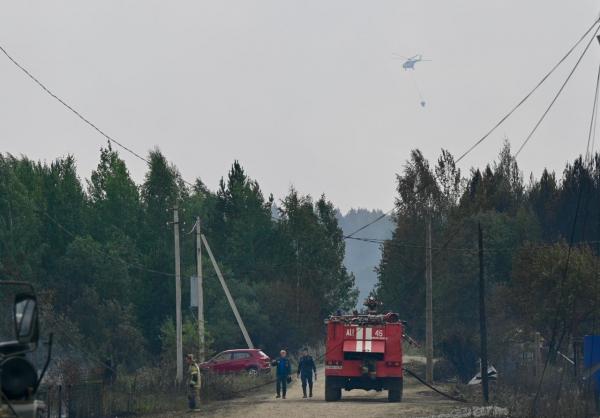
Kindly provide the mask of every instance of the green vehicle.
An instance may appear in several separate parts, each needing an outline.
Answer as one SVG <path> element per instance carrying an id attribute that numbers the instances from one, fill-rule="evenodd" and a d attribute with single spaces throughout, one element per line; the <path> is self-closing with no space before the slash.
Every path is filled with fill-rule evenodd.
<path id="1" fill-rule="evenodd" d="M 26 355 L 37 350 L 39 335 L 38 312 L 37 299 L 33 287 L 26 282 L 0 281 L 0 418 L 10 417 L 39 418 L 45 416 L 46 408 L 44 403 L 34 398 L 50 361 L 52 336 L 49 340 L 47 357 L 43 370 L 39 373 Z"/>

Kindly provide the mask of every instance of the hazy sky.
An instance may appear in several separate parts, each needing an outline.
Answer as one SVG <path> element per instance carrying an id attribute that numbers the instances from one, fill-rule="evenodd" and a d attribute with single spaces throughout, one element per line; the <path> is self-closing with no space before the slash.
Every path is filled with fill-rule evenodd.
<path id="1" fill-rule="evenodd" d="M 266 191 L 281 199 L 293 184 L 299 191 L 317 196 L 324 192 L 340 208 L 360 207 L 390 209 L 393 203 L 395 179 L 412 149 L 418 147 L 433 161 L 443 147 L 458 155 L 487 130 L 545 74 L 597 17 L 600 7 L 596 0 L 426 1 L 282 0 L 264 1 L 6 1 L 0 0 L 0 44 L 42 81 L 109 134 L 143 154 L 157 145 L 191 182 L 198 175 L 213 190 L 236 158 Z M 107 141 L 46 95 L 0 54 L 0 151 L 48 161 L 71 153 L 77 158 L 81 176 L 86 178 L 98 162 L 98 149 Z M 562 97 L 518 160 L 526 175 L 546 167 L 561 171 L 566 161 L 585 151 L 600 47 L 595 43 Z M 516 149 L 532 127 L 574 62 L 572 58 L 534 100 L 460 164 L 463 169 L 483 165 L 495 158 L 506 135 Z M 417 64 L 415 73 L 402 70 L 402 60 L 391 59 L 393 53 L 404 55 L 422 54 L 433 61 Z M 121 151 L 136 181 L 141 181 L 146 168 L 141 161 Z M 419 86 L 428 106 L 421 108 L 415 83 Z"/>

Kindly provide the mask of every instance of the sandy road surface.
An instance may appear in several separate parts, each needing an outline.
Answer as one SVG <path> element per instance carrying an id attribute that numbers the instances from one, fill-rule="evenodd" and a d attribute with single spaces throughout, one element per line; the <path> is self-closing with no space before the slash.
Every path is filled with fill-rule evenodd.
<path id="1" fill-rule="evenodd" d="M 342 391 L 342 400 L 338 402 L 324 402 L 324 380 L 323 371 L 319 369 L 319 374 L 312 399 L 302 399 L 302 392 L 299 382 L 295 381 L 289 386 L 286 400 L 275 399 L 274 384 L 248 393 L 242 398 L 226 401 L 214 402 L 201 408 L 201 412 L 188 412 L 172 413 L 154 416 L 155 418 L 178 417 L 260 417 L 264 418 L 275 417 L 345 417 L 424 417 L 439 413 L 448 412 L 464 405 L 446 399 L 428 389 L 409 376 L 405 376 L 403 401 L 399 403 L 387 403 L 387 391 L 380 392 L 356 390 L 348 392 Z"/>

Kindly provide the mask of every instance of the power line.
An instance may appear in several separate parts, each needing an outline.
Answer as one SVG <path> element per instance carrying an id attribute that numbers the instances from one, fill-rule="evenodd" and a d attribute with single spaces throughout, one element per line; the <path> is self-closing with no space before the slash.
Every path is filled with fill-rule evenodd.
<path id="1" fill-rule="evenodd" d="M 563 274 L 558 286 L 559 290 L 559 300 L 557 304 L 549 347 L 551 351 L 556 341 L 556 333 L 558 328 L 559 314 L 563 296 L 563 292 L 562 289 L 567 278 L 570 265 L 570 261 L 576 226 L 580 205 L 583 187 L 580 187 L 578 193 L 576 208 L 574 216 L 568 250 Z M 544 364 L 536 392 L 533 402 L 533 412 L 536 413 L 537 408 L 537 404 L 541 390 L 546 371 L 551 357 L 549 353 Z M 559 339 L 559 346 L 562 342 L 564 335 Z M 561 347 L 555 347 L 557 350 Z"/>
<path id="2" fill-rule="evenodd" d="M 563 340 L 567 328 L 563 325 L 563 333 L 558 341 L 558 345 L 555 347 L 560 312 L 563 296 L 563 288 L 568 276 L 571 256 L 575 235 L 577 223 L 583 190 L 583 185 L 580 183 L 578 191 L 575 212 L 572 223 L 569 244 L 564 271 L 558 286 L 558 302 L 554 317 L 550 342 L 549 346 L 550 350 L 554 349 L 558 350 Z M 546 371 L 551 357 L 549 353 L 544 364 L 533 402 L 533 413 L 536 414 L 538 401 Z M 590 40 L 575 66 L 569 75 L 570 77 L 585 54 L 594 38 L 595 34 Z M 600 79 L 600 72 L 597 81 L 597 90 Z M 564 87 L 569 78 L 566 79 L 561 89 Z M 597 98 L 594 102 L 594 108 L 597 104 Z M 596 34 L 600 28 L 597 28 Z M 589 145 L 589 137 L 588 139 L 588 147 Z M 525 145 L 525 141 L 521 148 Z"/>
<path id="3" fill-rule="evenodd" d="M 36 77 L 14 58 L 10 55 L 2 45 L 0 45 L 0 50 L 10 61 L 33 81 L 49 95 L 69 110 L 85 123 L 96 131 L 107 140 L 149 165 L 151 161 L 144 157 L 140 154 L 108 134 L 84 116 L 77 110 L 56 94 Z M 193 188 L 194 184 L 182 178 L 182 181 L 189 186 Z"/>
<path id="4" fill-rule="evenodd" d="M 590 157 L 592 160 L 594 155 L 595 143 L 596 133 L 598 122 L 598 118 L 596 117 L 593 128 L 592 137 L 592 142 L 590 152 Z"/>
<path id="5" fill-rule="evenodd" d="M 573 51 L 577 47 L 600 20 L 598 17 L 586 31 L 568 51 L 536 85 L 530 92 L 526 94 L 524 98 L 520 101 L 504 116 L 484 135 L 478 140 L 457 159 L 456 163 L 460 162 L 465 157 L 486 139 L 520 107 L 550 76 L 568 57 Z"/>
<path id="6" fill-rule="evenodd" d="M 22 65 L 18 62 L 6 51 L 2 45 L 0 45 L 0 51 L 16 66 L 48 94 L 68 109 L 80 119 L 99 133 L 109 141 L 115 144 L 141 160 L 149 164 L 150 161 L 113 138 L 99 128 L 70 105 L 60 98 L 33 75 Z"/>
<path id="7" fill-rule="evenodd" d="M 351 239 L 354 235 L 363 230 L 367 228 L 373 224 L 383 219 L 389 215 L 393 212 L 395 208 L 392 208 L 375 219 L 366 224 L 349 234 L 344 236 L 345 239 Z"/>
<path id="8" fill-rule="evenodd" d="M 572 53 L 598 23 L 600 20 L 599 16 L 578 40 L 571 47 L 567 52 L 551 69 L 548 73 L 544 75 L 540 81 L 506 114 L 485 134 L 468 149 L 455 160 L 455 164 L 457 164 L 485 140 L 503 123 L 537 91 L 537 90 Z M 357 233 L 363 230 L 384 218 L 388 214 L 392 212 L 395 208 L 392 208 L 385 214 L 379 217 L 344 237 L 347 239 L 352 237 Z"/>
<path id="9" fill-rule="evenodd" d="M 382 245 L 390 245 L 394 247 L 407 248 L 416 248 L 423 249 L 428 247 L 424 245 L 413 243 L 399 242 L 390 240 L 367 238 L 350 237 L 347 239 L 350 239 L 373 244 Z M 455 251 L 459 251 L 470 252 L 476 251 L 476 249 L 470 248 L 446 248 L 443 246 L 439 247 L 432 247 L 432 250 L 440 251 L 443 249 L 447 249 Z"/>
<path id="10" fill-rule="evenodd" d="M 10 61 L 48 94 L 64 106 L 84 122 L 95 130 L 109 141 L 115 144 L 144 162 L 150 165 L 150 161 L 131 149 L 107 134 L 65 101 L 58 96 L 45 85 L 7 52 L 4 47 L 0 44 L 0 50 Z M 484 140 L 536 91 L 556 69 L 571 53 L 600 20 L 600 18 L 595 20 L 593 24 L 559 61 L 525 97 L 486 134 L 456 160 L 455 163 L 459 162 L 469 153 Z M 380 221 L 393 212 L 394 207 L 374 220 L 343 237 L 346 238 L 351 238 L 357 233 Z M 192 187 L 195 185 L 182 178 L 182 181 Z"/>
<path id="11" fill-rule="evenodd" d="M 593 136 L 595 136 L 595 129 L 597 117 L 597 111 L 598 97 L 600 86 L 600 65 L 599 65 L 594 98 L 592 113 L 590 123 L 588 138 L 586 149 L 586 161 L 592 158 L 593 148 L 593 142 L 592 144 L 592 148 L 590 151 L 590 143 Z"/>
<path id="12" fill-rule="evenodd" d="M 515 159 L 523 147 L 531 137 L 541 122 L 545 117 L 556 100 L 568 82 L 589 48 L 594 38 L 600 29 L 600 26 L 599 26 L 590 40 L 571 71 L 571 72 L 563 84 L 548 108 L 546 110 L 528 137 L 519 150 L 515 155 Z M 449 236 L 449 237 L 438 251 L 445 249 L 450 242 L 456 237 L 456 233 L 461 229 L 461 224 L 459 223 Z M 592 29 L 600 19 L 599 17 L 572 49 L 568 52 L 567 57 L 571 52 Z M 564 60 L 565 56 L 551 71 L 551 72 Z M 569 252 L 574 242 L 570 241 Z M 467 154 L 463 154 L 456 162 L 457 162 Z M 529 95 L 539 87 L 538 85 Z"/>
<path id="13" fill-rule="evenodd" d="M 584 206 L 582 226 L 582 238 L 585 237 L 589 203 L 590 203 L 591 197 L 590 193 L 591 183 L 587 181 L 587 187 L 586 200 Z M 569 338 L 573 333 L 573 319 L 569 328 L 564 322 L 561 335 L 556 346 L 556 353 L 561 354 L 559 350 L 566 335 Z M 563 381 L 566 368 L 563 367 L 560 374 L 560 379 L 556 395 L 557 403 L 560 399 Z M 567 301 L 571 306 L 571 314 L 570 318 L 575 318 L 575 311 L 577 303 L 574 301 Z M 572 234 L 575 232 L 576 227 L 578 209 L 576 209 Z M 578 196 L 578 203 L 577 208 L 579 208 L 579 199 L 584 186 L 580 181 L 580 186 Z M 596 92 L 597 92 L 600 79 L 600 70 L 597 80 Z M 569 250 L 569 254 L 567 260 L 566 267 L 568 270 L 569 263 L 570 247 Z M 562 298 L 562 293 L 558 293 L 560 298 L 558 306 L 560 306 L 560 302 Z M 595 97 L 594 106 L 597 106 L 597 101 Z M 592 113 L 592 118 L 594 118 L 594 109 Z M 589 147 L 589 135 L 588 140 L 587 147 Z M 579 169 L 577 172 L 581 175 L 581 171 Z M 591 134 L 591 125 L 590 130 L 589 134 Z M 590 161 L 590 167 L 591 165 L 591 159 Z M 558 314 L 558 308 L 557 310 L 557 316 Z"/>
<path id="14" fill-rule="evenodd" d="M 536 124 L 518 150 L 515 154 L 515 158 L 517 157 L 528 142 L 547 115 L 552 107 L 555 103 L 574 73 L 578 67 L 583 58 L 589 49 L 596 35 L 600 29 L 599 25 L 594 34 L 590 39 L 584 50 L 575 64 L 571 71 L 550 103 Z"/>
<path id="15" fill-rule="evenodd" d="M 509 252 L 519 250 L 531 251 L 532 250 L 541 250 L 551 248 L 559 244 L 564 243 L 564 241 L 559 240 L 537 245 L 530 245 L 530 243 L 525 243 L 516 246 L 496 247 L 490 247 L 486 248 L 486 253 L 490 253 Z M 348 239 L 350 239 L 371 244 L 384 245 L 401 248 L 415 248 L 424 249 L 427 247 L 423 244 L 404 242 L 400 242 L 391 240 L 371 238 L 365 238 L 353 237 Z M 447 247 L 443 245 L 439 247 L 432 247 L 433 250 L 438 251 L 445 250 L 468 253 L 475 253 L 478 251 L 476 247 L 471 248 L 467 247 Z M 572 245 L 574 246 L 590 246 L 600 243 L 598 240 L 589 240 L 587 241 L 580 241 Z M 454 238 L 454 233 L 449 235 Z"/>

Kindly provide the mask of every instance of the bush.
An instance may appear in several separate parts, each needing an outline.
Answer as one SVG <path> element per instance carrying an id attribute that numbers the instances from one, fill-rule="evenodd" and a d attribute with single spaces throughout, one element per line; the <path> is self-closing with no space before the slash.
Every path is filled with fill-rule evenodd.
<path id="1" fill-rule="evenodd" d="M 435 381 L 448 381 L 456 379 L 457 375 L 458 375 L 456 367 L 449 361 L 447 359 L 441 358 L 435 362 L 433 372 Z"/>

